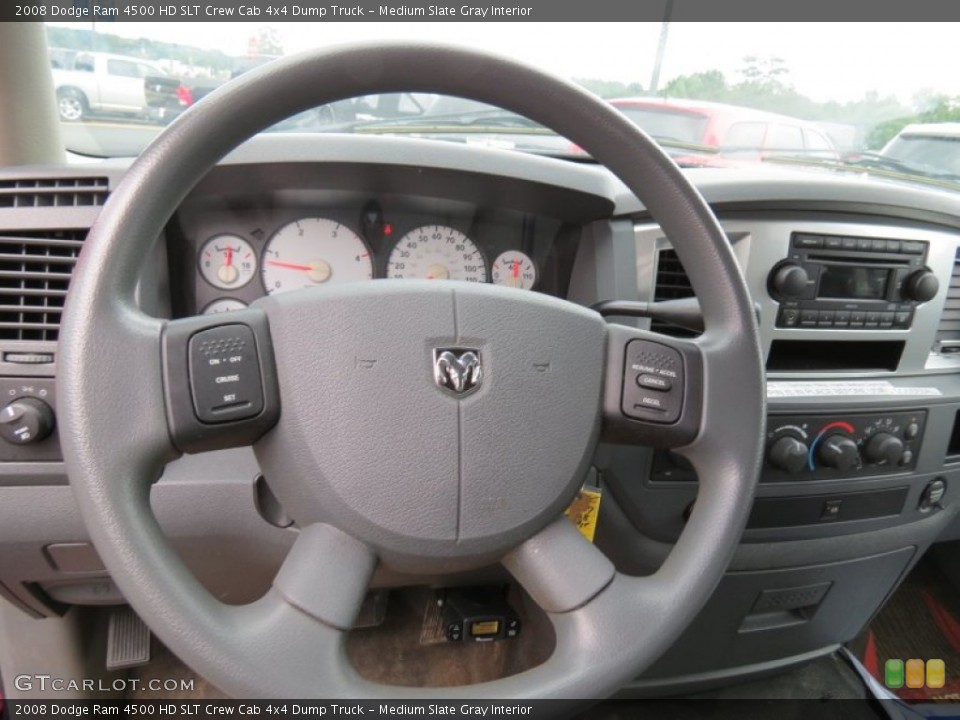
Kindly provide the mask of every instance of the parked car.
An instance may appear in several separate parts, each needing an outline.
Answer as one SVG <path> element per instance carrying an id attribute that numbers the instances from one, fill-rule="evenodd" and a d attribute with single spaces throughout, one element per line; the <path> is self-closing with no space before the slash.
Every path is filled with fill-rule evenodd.
<path id="1" fill-rule="evenodd" d="M 911 124 L 906 127 L 884 147 L 880 155 L 910 167 L 946 174 L 955 177 L 960 177 L 960 123 L 932 123 L 930 124 Z"/>
<path id="2" fill-rule="evenodd" d="M 692 149 L 707 150 L 720 156 L 724 165 L 728 159 L 753 161 L 779 155 L 798 155 L 828 159 L 837 159 L 838 155 L 832 142 L 826 134 L 812 123 L 800 119 L 750 108 L 696 100 L 649 98 L 614 99 L 610 103 L 663 145 L 691 145 Z"/>
<path id="3" fill-rule="evenodd" d="M 82 120 L 92 115 L 119 115 L 144 119 L 169 120 L 192 103 L 189 90 L 178 80 L 171 77 L 156 64 L 138 58 L 95 52 L 77 52 L 55 48 L 50 54 L 59 114 L 62 120 L 70 122 Z"/>

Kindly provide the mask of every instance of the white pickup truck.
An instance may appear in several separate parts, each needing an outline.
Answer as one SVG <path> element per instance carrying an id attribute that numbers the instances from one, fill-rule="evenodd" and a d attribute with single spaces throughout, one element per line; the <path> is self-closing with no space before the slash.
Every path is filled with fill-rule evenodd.
<path id="1" fill-rule="evenodd" d="M 120 115 L 145 119 L 157 119 L 178 106 L 181 111 L 190 102 L 179 90 L 180 82 L 168 76 L 158 65 L 133 57 L 95 52 L 52 50 L 50 55 L 60 117 L 65 121 L 78 121 L 93 115 Z"/>

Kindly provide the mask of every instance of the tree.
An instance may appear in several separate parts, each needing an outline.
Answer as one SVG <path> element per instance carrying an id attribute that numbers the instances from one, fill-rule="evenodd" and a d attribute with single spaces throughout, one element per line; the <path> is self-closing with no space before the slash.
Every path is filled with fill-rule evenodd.
<path id="1" fill-rule="evenodd" d="M 713 101 L 723 101 L 729 92 L 723 72 L 715 70 L 710 70 L 689 75 L 676 77 L 666 84 L 662 93 L 666 97 L 677 97 L 691 99 L 697 99 Z"/>
<path id="2" fill-rule="evenodd" d="M 256 49 L 250 54 L 271 55 L 283 55 L 284 51 L 283 44 L 278 31 L 275 27 L 269 26 L 263 26 L 258 29 L 256 35 L 251 39 L 251 43 Z"/>
<path id="3" fill-rule="evenodd" d="M 585 78 L 576 78 L 576 82 L 591 92 L 605 99 L 643 95 L 644 89 L 641 84 L 635 82 L 626 84 L 619 81 L 613 81 Z"/>

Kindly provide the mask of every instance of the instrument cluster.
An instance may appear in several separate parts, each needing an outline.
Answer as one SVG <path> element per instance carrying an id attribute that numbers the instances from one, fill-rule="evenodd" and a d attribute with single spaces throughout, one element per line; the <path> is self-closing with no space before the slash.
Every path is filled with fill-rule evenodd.
<path id="1" fill-rule="evenodd" d="M 301 207 L 299 202 L 283 208 L 214 209 L 181 218 L 182 241 L 188 254 L 196 258 L 195 280 L 180 314 L 224 312 L 244 307 L 263 295 L 385 278 L 486 282 L 513 288 L 563 295 L 576 245 L 563 239 L 570 235 L 561 221 L 511 210 L 493 209 L 452 201 L 406 202 L 393 197 L 386 201 L 367 198 L 332 207 Z"/>

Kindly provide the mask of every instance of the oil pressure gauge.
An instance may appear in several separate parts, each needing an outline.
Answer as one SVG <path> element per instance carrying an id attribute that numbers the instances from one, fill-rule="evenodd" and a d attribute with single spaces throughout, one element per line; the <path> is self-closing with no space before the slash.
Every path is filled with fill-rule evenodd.
<path id="1" fill-rule="evenodd" d="M 230 289 L 242 287 L 254 276 L 257 265 L 256 253 L 248 242 L 239 236 L 228 234 L 222 234 L 214 237 L 207 241 L 200 250 L 199 267 L 202 277 L 213 286 L 222 289 Z"/>
<path id="2" fill-rule="evenodd" d="M 532 259 L 525 253 L 515 250 L 508 250 L 497 257 L 492 266 L 491 271 L 492 280 L 494 284 L 510 287 L 529 290 L 534 286 L 537 280 L 537 269 Z"/>
<path id="3" fill-rule="evenodd" d="M 202 311 L 203 314 L 213 314 L 227 312 L 240 309 L 247 307 L 246 303 L 232 298 L 220 298 L 208 304 Z"/>

